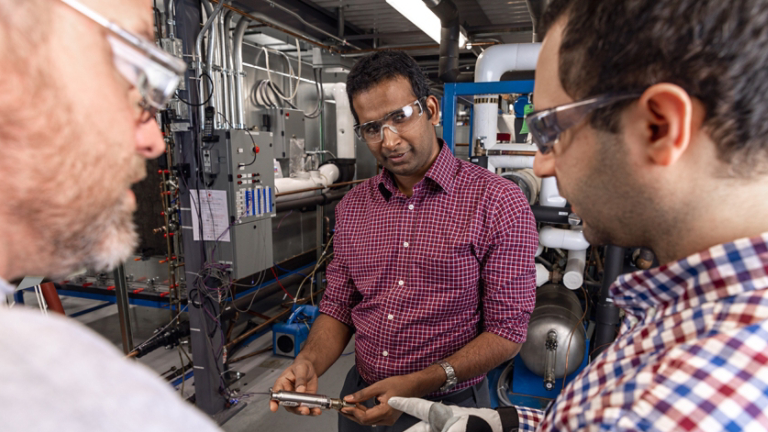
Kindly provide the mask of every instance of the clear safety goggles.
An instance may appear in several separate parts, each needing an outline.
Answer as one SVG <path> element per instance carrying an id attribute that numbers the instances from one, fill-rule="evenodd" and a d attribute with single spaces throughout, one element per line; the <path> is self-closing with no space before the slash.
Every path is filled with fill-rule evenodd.
<path id="1" fill-rule="evenodd" d="M 396 134 L 400 134 L 406 132 L 414 126 L 422 116 L 424 109 L 421 100 L 417 100 L 400 109 L 393 111 L 382 118 L 378 120 L 370 121 L 354 127 L 355 132 L 358 137 L 370 144 L 376 144 L 384 141 L 384 129 L 388 128 Z"/>
<path id="2" fill-rule="evenodd" d="M 559 140 L 561 133 L 579 124 L 591 113 L 596 110 L 625 100 L 639 98 L 643 93 L 631 93 L 622 95 L 602 95 L 540 111 L 532 112 L 526 116 L 526 122 L 533 141 L 542 154 L 548 154 Z"/>
<path id="3" fill-rule="evenodd" d="M 76 0 L 61 0 L 61 1 L 111 32 L 107 37 L 113 52 L 113 61 L 117 69 L 126 80 L 138 89 L 142 99 L 138 104 L 138 110 L 137 115 L 141 123 L 153 119 L 157 110 L 163 109 L 174 94 L 186 69 L 186 65 L 184 61 L 169 54 L 158 47 L 152 42 L 121 27 L 83 5 Z"/>

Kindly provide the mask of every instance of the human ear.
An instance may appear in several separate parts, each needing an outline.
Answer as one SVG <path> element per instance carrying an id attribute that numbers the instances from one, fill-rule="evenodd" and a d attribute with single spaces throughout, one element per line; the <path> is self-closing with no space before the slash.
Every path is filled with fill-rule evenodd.
<path id="1" fill-rule="evenodd" d="M 427 110 L 428 118 L 434 126 L 439 125 L 439 102 L 435 96 L 430 95 L 426 98 L 425 109 Z"/>
<path id="2" fill-rule="evenodd" d="M 689 94 L 679 86 L 667 83 L 661 83 L 648 88 L 639 99 L 637 114 L 642 125 L 642 136 L 644 147 L 644 151 L 652 162 L 661 166 L 670 166 L 679 160 L 690 144 L 692 133 L 693 102 Z"/>

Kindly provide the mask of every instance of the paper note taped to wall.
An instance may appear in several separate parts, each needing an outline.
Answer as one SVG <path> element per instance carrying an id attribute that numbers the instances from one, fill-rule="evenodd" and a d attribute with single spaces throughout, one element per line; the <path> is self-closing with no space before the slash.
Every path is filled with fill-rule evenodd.
<path id="1" fill-rule="evenodd" d="M 230 235 L 228 219 L 228 215 L 227 192 L 214 190 L 199 190 L 190 189 L 192 217 L 193 237 L 194 241 L 199 241 L 201 232 L 200 223 L 202 220 L 203 241 L 217 241 L 230 242 Z M 200 202 L 198 207 L 198 197 Z"/>

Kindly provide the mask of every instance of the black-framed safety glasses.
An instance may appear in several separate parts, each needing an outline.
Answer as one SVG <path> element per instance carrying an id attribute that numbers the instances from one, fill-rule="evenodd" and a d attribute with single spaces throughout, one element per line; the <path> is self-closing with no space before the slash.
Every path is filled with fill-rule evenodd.
<path id="1" fill-rule="evenodd" d="M 561 133 L 579 124 L 591 113 L 596 110 L 626 100 L 639 98 L 643 93 L 629 93 L 618 95 L 614 94 L 602 95 L 547 109 L 530 113 L 526 117 L 526 122 L 533 141 L 542 154 L 548 154 L 559 140 Z"/>
<path id="2" fill-rule="evenodd" d="M 138 110 L 137 115 L 140 122 L 144 123 L 154 118 L 156 111 L 164 108 L 173 95 L 186 69 L 186 63 L 182 60 L 167 53 L 158 47 L 152 42 L 123 28 L 87 7 L 76 0 L 60 0 L 91 20 L 105 28 L 111 33 L 106 36 L 113 52 L 113 61 L 118 71 L 127 81 L 138 89 L 142 99 L 138 104 Z"/>
<path id="3" fill-rule="evenodd" d="M 390 113 L 378 120 L 370 121 L 354 127 L 355 134 L 361 139 L 370 144 L 376 144 L 384 141 L 384 129 L 387 128 L 397 134 L 405 133 L 414 126 L 422 115 L 424 111 L 423 98 L 415 101 L 401 108 Z"/>

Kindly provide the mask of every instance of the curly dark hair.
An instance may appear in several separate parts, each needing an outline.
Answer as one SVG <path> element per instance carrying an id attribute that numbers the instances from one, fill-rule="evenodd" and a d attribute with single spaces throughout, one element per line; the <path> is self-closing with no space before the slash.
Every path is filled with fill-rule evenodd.
<path id="1" fill-rule="evenodd" d="M 768 0 L 610 0 L 553 0 L 542 19 L 541 28 L 544 35 L 555 21 L 566 15 L 567 21 L 560 50 L 559 75 L 563 88 L 574 99 L 615 92 L 641 91 L 654 84 L 665 82 L 678 85 L 703 104 L 706 112 L 704 126 L 717 146 L 719 159 L 731 165 L 731 175 L 745 177 L 766 173 L 768 166 L 768 46 Z M 619 128 L 616 110 L 603 109 L 593 115 L 591 121 L 595 128 L 616 133 Z"/>
<path id="2" fill-rule="evenodd" d="M 373 53 L 362 58 L 354 65 L 347 78 L 347 85 L 346 89 L 355 120 L 360 122 L 352 104 L 353 96 L 366 91 L 386 80 L 402 77 L 409 80 L 413 92 L 417 99 L 421 100 L 431 95 L 428 82 L 424 74 L 415 60 L 403 51 L 387 50 Z"/>

